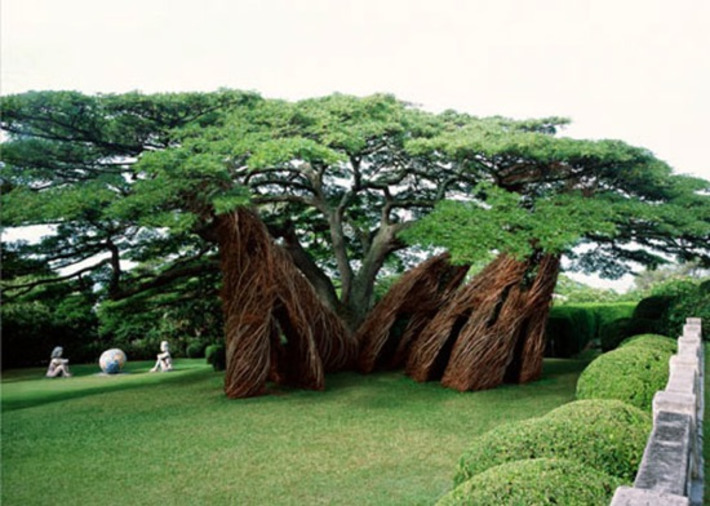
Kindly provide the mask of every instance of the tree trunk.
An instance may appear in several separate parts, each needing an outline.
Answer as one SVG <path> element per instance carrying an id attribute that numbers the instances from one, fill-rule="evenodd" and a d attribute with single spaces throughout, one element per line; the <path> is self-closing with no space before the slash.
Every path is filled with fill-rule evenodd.
<path id="1" fill-rule="evenodd" d="M 401 246 L 400 242 L 396 239 L 396 234 L 402 228 L 402 224 L 383 224 L 378 230 L 369 244 L 361 265 L 357 272 L 353 275 L 348 292 L 343 297 L 344 307 L 341 314 L 349 328 L 354 331 L 361 326 L 371 311 L 375 284 L 377 275 L 382 267 L 387 256 Z"/>

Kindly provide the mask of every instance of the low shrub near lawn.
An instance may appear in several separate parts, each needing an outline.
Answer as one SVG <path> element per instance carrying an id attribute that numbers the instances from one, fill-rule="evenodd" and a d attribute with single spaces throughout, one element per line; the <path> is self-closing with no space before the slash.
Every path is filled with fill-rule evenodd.
<path id="1" fill-rule="evenodd" d="M 651 349 L 655 349 L 669 353 L 671 355 L 677 353 L 677 340 L 658 334 L 641 334 L 625 339 L 620 345 L 620 347 L 633 346 L 637 346 L 646 347 Z"/>
<path id="2" fill-rule="evenodd" d="M 206 347 L 205 352 L 205 356 L 207 363 L 211 364 L 215 371 L 220 371 L 225 370 L 226 366 L 226 352 L 224 344 L 218 343 L 220 344 L 213 344 Z"/>
<path id="3" fill-rule="evenodd" d="M 633 480 L 639 465 L 651 427 L 651 416 L 636 408 L 617 400 L 586 400 L 572 402 L 551 411 L 545 416 L 499 426 L 476 438 L 471 447 L 461 456 L 454 480 L 455 486 L 490 468 L 511 461 L 550 457 L 570 459 L 629 482 Z"/>
<path id="4" fill-rule="evenodd" d="M 642 318 L 622 318 L 613 321 L 603 326 L 600 330 L 600 343 L 602 351 L 605 352 L 615 349 L 626 339 L 632 336 L 650 333 L 660 333 L 662 326 L 660 321 Z"/>
<path id="5" fill-rule="evenodd" d="M 628 403 L 650 413 L 652 407 L 652 400 L 656 391 L 664 389 L 667 383 L 669 375 L 669 359 L 673 352 L 656 348 L 639 345 L 628 345 L 608 352 L 598 357 L 587 366 L 578 379 L 576 395 L 578 399 L 617 399 Z"/>
<path id="6" fill-rule="evenodd" d="M 522 505 L 558 505 L 573 506 L 608 505 L 616 488 L 622 484 L 622 480 L 575 461 L 560 459 L 542 458 L 509 462 L 489 469 L 475 476 L 461 484 L 437 502 L 437 506 L 473 505 L 477 506 Z"/>
<path id="7" fill-rule="evenodd" d="M 569 357 L 579 354 L 592 343 L 596 345 L 597 341 L 604 338 L 604 329 L 609 327 L 612 322 L 630 317 L 634 310 L 636 304 L 632 302 L 619 302 L 615 303 L 585 303 L 554 305 L 550 312 L 546 328 L 546 356 L 561 357 Z M 617 344 L 622 339 L 618 339 Z"/>

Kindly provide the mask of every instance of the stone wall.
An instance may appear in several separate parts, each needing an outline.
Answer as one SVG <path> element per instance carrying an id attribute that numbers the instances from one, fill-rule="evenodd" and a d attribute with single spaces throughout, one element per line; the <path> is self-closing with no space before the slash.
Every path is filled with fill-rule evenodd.
<path id="1" fill-rule="evenodd" d="M 703 464 L 702 460 L 704 395 L 704 356 L 701 335 L 701 320 L 697 318 L 688 318 L 683 330 L 683 335 L 678 338 L 678 353 L 670 358 L 670 375 L 665 390 L 657 392 L 653 401 L 653 427 L 633 487 L 621 487 L 616 490 L 610 506 L 689 506 L 703 504 Z"/>

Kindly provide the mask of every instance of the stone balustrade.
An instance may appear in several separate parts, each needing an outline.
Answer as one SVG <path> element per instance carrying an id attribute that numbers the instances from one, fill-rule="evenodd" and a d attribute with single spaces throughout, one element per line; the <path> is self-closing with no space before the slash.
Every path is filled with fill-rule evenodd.
<path id="1" fill-rule="evenodd" d="M 703 504 L 703 464 L 702 460 L 704 395 L 704 355 L 701 336 L 701 320 L 697 318 L 688 318 L 683 328 L 683 335 L 678 338 L 678 352 L 669 361 L 670 374 L 665 390 L 657 392 L 653 400 L 653 427 L 633 487 L 619 487 L 613 497 L 611 506 L 691 506 Z"/>

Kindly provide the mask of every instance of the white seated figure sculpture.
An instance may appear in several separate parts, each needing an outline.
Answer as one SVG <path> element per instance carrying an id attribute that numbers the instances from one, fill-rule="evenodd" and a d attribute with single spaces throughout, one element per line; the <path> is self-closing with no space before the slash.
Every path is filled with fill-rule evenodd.
<path id="1" fill-rule="evenodd" d="M 69 360 L 62 358 L 63 348 L 58 346 L 54 348 L 51 354 L 51 359 L 46 373 L 46 377 L 56 377 L 58 376 L 71 377 L 68 365 Z"/>
<path id="2" fill-rule="evenodd" d="M 160 345 L 161 353 L 157 355 L 157 360 L 155 366 L 149 372 L 154 372 L 158 371 L 165 372 L 173 370 L 172 359 L 169 350 L 169 343 L 166 341 L 162 341 Z"/>

